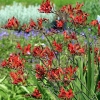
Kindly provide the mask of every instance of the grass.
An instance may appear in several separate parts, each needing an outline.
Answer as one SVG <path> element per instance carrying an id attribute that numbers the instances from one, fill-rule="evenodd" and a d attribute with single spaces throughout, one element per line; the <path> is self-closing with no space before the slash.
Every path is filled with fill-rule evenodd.
<path id="1" fill-rule="evenodd" d="M 39 4 L 43 1 L 41 0 L 25 0 L 27 1 L 23 0 L 0 0 L 0 6 L 5 5 L 3 6 L 8 5 L 12 5 L 14 1 L 20 3 L 21 3 L 26 6 L 30 5 Z M 59 7 L 63 6 L 61 5 L 69 4 L 73 4 L 77 2 L 81 2 L 90 1 L 94 1 L 92 0 L 50 0 L 57 5 Z"/>

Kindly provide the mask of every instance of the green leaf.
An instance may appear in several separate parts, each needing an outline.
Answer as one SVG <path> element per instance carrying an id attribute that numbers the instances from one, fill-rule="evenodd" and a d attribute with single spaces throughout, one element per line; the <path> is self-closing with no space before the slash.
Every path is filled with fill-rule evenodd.
<path id="1" fill-rule="evenodd" d="M 3 84 L 0 84 L 0 89 L 6 92 L 9 92 L 8 88 Z"/>
<path id="2" fill-rule="evenodd" d="M 19 86 L 26 91 L 28 93 L 30 93 L 26 87 L 24 86 Z"/>
<path id="3" fill-rule="evenodd" d="M 4 76 L 1 80 L 0 78 L 0 83 L 2 83 L 5 79 L 7 76 L 8 75 Z"/>

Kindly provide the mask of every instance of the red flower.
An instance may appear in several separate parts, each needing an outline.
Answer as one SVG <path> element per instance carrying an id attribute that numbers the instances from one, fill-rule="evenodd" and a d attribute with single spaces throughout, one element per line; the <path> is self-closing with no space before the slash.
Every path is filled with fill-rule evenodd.
<path id="1" fill-rule="evenodd" d="M 100 56 L 97 57 L 97 58 L 100 63 Z"/>
<path id="2" fill-rule="evenodd" d="M 70 34 L 70 38 L 76 40 L 77 40 L 77 36 L 76 36 L 75 32 L 73 32 Z"/>
<path id="3" fill-rule="evenodd" d="M 24 30 L 26 31 L 24 32 L 28 33 L 32 31 L 32 29 L 30 26 Z"/>
<path id="4" fill-rule="evenodd" d="M 69 43 L 68 46 L 68 50 L 69 50 L 71 54 L 75 54 L 76 52 L 75 44 Z"/>
<path id="5" fill-rule="evenodd" d="M 24 55 L 30 55 L 31 53 L 31 44 L 29 44 L 23 48 L 21 47 L 20 43 L 17 43 L 17 44 L 16 48 L 20 49 Z"/>
<path id="6" fill-rule="evenodd" d="M 48 69 L 51 69 L 52 65 L 52 60 L 50 59 L 48 60 L 44 60 L 43 62 Z"/>
<path id="7" fill-rule="evenodd" d="M 64 24 L 63 20 L 56 20 L 57 26 L 57 28 L 62 28 Z"/>
<path id="8" fill-rule="evenodd" d="M 78 51 L 79 54 L 84 54 L 85 52 L 84 48 L 80 48 Z"/>
<path id="9" fill-rule="evenodd" d="M 25 68 L 24 67 L 24 64 L 22 64 L 26 61 L 22 59 L 20 59 L 20 56 L 16 54 L 11 54 L 9 58 L 8 59 L 8 63 L 10 68 L 21 69 Z"/>
<path id="10" fill-rule="evenodd" d="M 67 91 L 62 87 L 60 88 L 60 92 L 58 96 L 59 98 L 64 99 L 64 100 L 73 98 L 74 96 L 72 89 L 71 89 Z"/>
<path id="11" fill-rule="evenodd" d="M 36 87 L 32 94 L 33 97 L 37 98 L 37 99 L 42 97 L 42 95 L 38 89 Z"/>
<path id="12" fill-rule="evenodd" d="M 48 79 L 54 81 L 60 81 L 61 79 L 61 75 L 62 77 L 63 72 L 62 68 L 58 68 L 56 69 L 52 69 L 48 72 L 47 76 L 48 74 Z"/>
<path id="13" fill-rule="evenodd" d="M 30 55 L 31 53 L 31 44 L 29 44 L 23 48 L 23 54 L 26 55 L 26 54 Z"/>
<path id="14" fill-rule="evenodd" d="M 64 40 L 69 40 L 71 38 L 69 34 L 65 31 L 63 32 L 64 38 Z"/>
<path id="15" fill-rule="evenodd" d="M 77 10 L 81 10 L 81 7 L 85 4 L 81 3 L 83 4 L 79 4 L 77 1 L 76 6 L 74 9 Z"/>
<path id="16" fill-rule="evenodd" d="M 60 10 L 61 11 L 63 12 L 66 11 L 67 7 L 66 5 L 64 6 L 62 6 Z"/>
<path id="17" fill-rule="evenodd" d="M 31 19 L 29 24 L 31 27 L 35 27 L 36 25 L 36 23 Z"/>
<path id="18" fill-rule="evenodd" d="M 69 43 L 68 46 L 68 50 L 69 50 L 71 54 L 84 54 L 85 52 L 83 48 L 81 48 L 79 44 L 75 44 Z"/>
<path id="19" fill-rule="evenodd" d="M 66 93 L 67 98 L 70 99 L 74 97 L 74 95 L 72 89 L 69 89 Z"/>
<path id="20" fill-rule="evenodd" d="M 38 64 L 36 66 L 36 77 L 39 79 L 43 78 L 44 74 L 45 76 L 46 71 L 44 67 Z"/>
<path id="21" fill-rule="evenodd" d="M 22 48 L 20 44 L 21 43 L 17 43 L 16 49 L 17 48 L 19 49 L 22 50 Z"/>
<path id="22" fill-rule="evenodd" d="M 31 30 L 32 32 L 32 27 L 29 25 L 25 24 L 24 23 L 21 27 L 23 31 L 26 31 L 24 32 L 29 33 Z M 31 24 L 32 24 L 32 23 L 31 22 Z"/>
<path id="23" fill-rule="evenodd" d="M 53 51 L 51 50 L 49 49 L 51 48 L 46 47 L 44 48 L 43 49 L 43 50 L 41 54 L 42 59 L 43 58 L 48 58 L 45 60 L 51 60 L 52 61 L 55 56 Z"/>
<path id="24" fill-rule="evenodd" d="M 97 87 L 97 91 L 100 91 L 100 81 L 98 81 Z"/>
<path id="25" fill-rule="evenodd" d="M 98 21 L 96 20 L 92 20 L 90 24 L 90 25 L 94 26 L 98 25 Z"/>
<path id="26" fill-rule="evenodd" d="M 52 43 L 55 48 L 56 51 L 61 52 L 62 52 L 62 44 L 58 44 L 56 41 L 52 41 L 54 42 Z"/>
<path id="27" fill-rule="evenodd" d="M 2 61 L 1 65 L 2 67 L 6 67 L 8 64 L 9 63 L 5 60 L 3 61 Z"/>
<path id="28" fill-rule="evenodd" d="M 71 66 L 64 68 L 64 72 L 65 70 L 64 75 L 65 75 L 64 78 L 65 81 L 72 80 L 73 80 L 73 76 L 77 69 L 77 67 L 74 68 Z"/>
<path id="29" fill-rule="evenodd" d="M 14 17 L 10 18 L 12 19 L 8 19 L 8 21 L 6 25 L 4 27 L 8 29 L 18 29 L 19 24 L 18 20 Z"/>
<path id="30" fill-rule="evenodd" d="M 72 7 L 73 6 L 69 4 L 68 6 L 67 4 L 67 8 L 66 12 L 70 14 L 73 14 L 74 8 Z"/>
<path id="31" fill-rule="evenodd" d="M 16 72 L 10 72 L 10 77 L 12 78 L 13 82 L 11 83 L 16 84 L 23 82 L 22 83 L 24 82 L 23 71 L 20 70 Z"/>
<path id="32" fill-rule="evenodd" d="M 42 29 L 43 27 L 43 21 L 48 21 L 48 19 L 44 18 L 40 18 L 38 19 L 37 20 L 39 29 Z"/>
<path id="33" fill-rule="evenodd" d="M 100 24 L 98 24 L 98 34 L 100 37 Z"/>
<path id="34" fill-rule="evenodd" d="M 33 56 L 35 56 L 40 57 L 40 56 L 42 52 L 42 48 L 39 46 L 34 46 L 33 51 Z"/>
<path id="35" fill-rule="evenodd" d="M 50 0 L 46 0 L 44 3 L 44 0 L 40 6 L 40 9 L 37 9 L 42 13 L 50 13 L 52 11 L 53 5 L 53 3 L 51 6 Z"/>

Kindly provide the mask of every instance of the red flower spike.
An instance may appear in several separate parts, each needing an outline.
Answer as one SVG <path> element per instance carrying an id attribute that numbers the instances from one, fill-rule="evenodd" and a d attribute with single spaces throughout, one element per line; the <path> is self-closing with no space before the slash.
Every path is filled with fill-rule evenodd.
<path id="1" fill-rule="evenodd" d="M 42 79 L 46 72 L 45 68 L 42 66 L 38 64 L 36 66 L 36 76 L 38 79 Z"/>
<path id="2" fill-rule="evenodd" d="M 19 49 L 22 50 L 22 48 L 20 44 L 21 43 L 17 43 L 16 49 L 17 48 Z"/>
<path id="3" fill-rule="evenodd" d="M 85 3 L 79 4 L 77 1 L 76 6 L 74 9 L 77 10 L 81 10 L 81 8 L 84 4 Z"/>
<path id="4" fill-rule="evenodd" d="M 23 52 L 24 55 L 30 55 L 31 53 L 31 44 L 28 44 L 28 45 L 24 47 Z"/>
<path id="5" fill-rule="evenodd" d="M 54 42 L 52 43 L 55 48 L 56 51 L 61 52 L 62 52 L 62 44 L 58 44 L 56 41 L 52 41 Z"/>
<path id="6" fill-rule="evenodd" d="M 66 82 L 66 78 L 68 80 L 73 80 L 73 76 L 76 71 L 77 71 L 77 67 L 73 68 L 74 67 L 71 66 L 64 68 L 65 73 L 64 71 L 65 75 L 64 73 L 65 76 L 64 77 Z"/>
<path id="7" fill-rule="evenodd" d="M 71 89 L 67 91 L 66 94 L 67 98 L 70 99 L 74 97 L 74 95 L 72 89 Z"/>
<path id="8" fill-rule="evenodd" d="M 36 25 L 36 23 L 31 19 L 29 24 L 30 26 L 31 27 L 35 27 Z"/>
<path id="9" fill-rule="evenodd" d="M 42 52 L 40 56 L 40 57 L 44 58 L 48 58 L 45 60 L 51 60 L 52 61 L 55 56 L 53 51 L 51 50 L 49 49 L 51 48 L 45 47 Z"/>
<path id="10" fill-rule="evenodd" d="M 46 0 L 45 3 L 43 0 L 42 5 L 41 3 L 39 10 L 38 8 L 39 12 L 44 13 L 51 13 L 52 12 L 53 4 L 50 3 L 50 0 Z"/>
<path id="11" fill-rule="evenodd" d="M 26 31 L 24 32 L 28 33 L 32 31 L 32 29 L 30 26 L 24 30 Z"/>
<path id="12" fill-rule="evenodd" d="M 60 10 L 61 11 L 63 12 L 66 11 L 67 7 L 66 5 L 64 6 L 62 6 Z"/>
<path id="13" fill-rule="evenodd" d="M 42 97 L 42 95 L 38 89 L 36 87 L 32 94 L 32 98 L 33 97 L 38 99 Z"/>
<path id="14" fill-rule="evenodd" d="M 97 57 L 98 61 L 99 63 L 100 61 L 100 56 Z"/>
<path id="15" fill-rule="evenodd" d="M 64 24 L 63 20 L 56 20 L 57 26 L 57 28 L 62 28 Z"/>
<path id="16" fill-rule="evenodd" d="M 80 48 L 78 51 L 79 54 L 85 54 L 85 52 L 84 48 Z"/>
<path id="17" fill-rule="evenodd" d="M 51 69 L 48 73 L 47 75 L 49 80 L 54 81 L 60 81 L 62 77 L 63 73 L 63 72 L 62 68 L 57 68 L 59 69 Z"/>
<path id="18" fill-rule="evenodd" d="M 97 91 L 100 91 L 100 81 L 98 81 L 97 86 Z"/>
<path id="19" fill-rule="evenodd" d="M 98 36 L 100 36 L 100 24 L 98 24 Z"/>
<path id="20" fill-rule="evenodd" d="M 3 61 L 2 61 L 1 65 L 2 67 L 6 67 L 8 64 L 9 63 L 5 60 Z"/>
<path id="21" fill-rule="evenodd" d="M 33 50 L 32 53 L 33 51 L 33 56 L 35 56 L 40 57 L 42 52 L 42 48 L 39 46 L 34 46 Z"/>
<path id="22" fill-rule="evenodd" d="M 96 20 L 92 20 L 90 24 L 90 25 L 94 26 L 98 25 L 98 21 Z"/>
<path id="23" fill-rule="evenodd" d="M 71 54 L 75 54 L 76 53 L 76 49 L 74 44 L 70 43 L 68 45 L 68 50 L 69 50 Z"/>
<path id="24" fill-rule="evenodd" d="M 70 39 L 71 38 L 69 34 L 68 36 L 68 33 L 65 31 L 63 32 L 64 38 L 65 41 Z"/>
<path id="25" fill-rule="evenodd" d="M 48 70 L 51 69 L 52 65 L 52 60 L 45 60 L 47 61 L 43 61 L 44 65 L 46 66 Z"/>
<path id="26" fill-rule="evenodd" d="M 10 18 L 12 19 L 8 19 L 8 21 L 6 25 L 4 27 L 8 29 L 18 29 L 19 24 L 18 20 L 14 17 Z"/>
<path id="27" fill-rule="evenodd" d="M 22 82 L 23 84 L 24 80 L 23 72 L 20 70 L 16 72 L 10 72 L 10 77 L 12 78 L 13 82 L 11 83 L 16 84 L 17 84 Z"/>
<path id="28" fill-rule="evenodd" d="M 10 68 L 19 69 L 23 69 L 24 68 L 24 64 L 22 64 L 26 61 L 22 59 L 20 59 L 20 56 L 16 54 L 11 54 L 9 58 L 8 59 L 8 63 Z"/>
<path id="29" fill-rule="evenodd" d="M 76 32 L 75 34 L 73 31 L 70 35 L 70 38 L 76 40 L 77 40 Z"/>
<path id="30" fill-rule="evenodd" d="M 38 26 L 41 30 L 43 27 L 43 23 L 44 21 L 48 21 L 48 19 L 44 18 L 39 18 L 38 20 L 37 18 Z"/>
<path id="31" fill-rule="evenodd" d="M 72 7 L 73 6 L 69 4 L 68 6 L 67 4 L 67 8 L 66 12 L 70 14 L 73 14 L 74 8 Z"/>
<path id="32" fill-rule="evenodd" d="M 58 96 L 59 98 L 64 99 L 64 100 L 73 98 L 74 96 L 72 89 L 70 89 L 67 91 L 62 87 L 61 87 L 59 92 L 60 92 Z"/>

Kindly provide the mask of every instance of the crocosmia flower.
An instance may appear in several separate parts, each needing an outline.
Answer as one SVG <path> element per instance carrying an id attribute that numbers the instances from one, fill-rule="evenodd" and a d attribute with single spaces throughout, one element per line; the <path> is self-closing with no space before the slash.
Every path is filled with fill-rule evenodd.
<path id="1" fill-rule="evenodd" d="M 41 3 L 39 10 L 38 8 L 39 12 L 44 13 L 48 13 L 52 12 L 53 4 L 50 3 L 50 0 L 46 0 L 45 3 L 43 0 L 42 5 Z"/>
<path id="2" fill-rule="evenodd" d="M 58 97 L 65 100 L 71 100 L 74 96 L 72 89 L 70 89 L 67 91 L 62 87 L 61 86 Z"/>
<path id="3" fill-rule="evenodd" d="M 24 80 L 24 76 L 23 73 L 24 75 L 23 71 L 20 70 L 16 72 L 10 72 L 10 76 L 12 80 L 13 85 L 14 84 L 17 84 L 22 82 L 23 84 Z"/>
<path id="4" fill-rule="evenodd" d="M 42 95 L 38 89 L 36 87 L 32 94 L 32 98 L 33 97 L 38 99 L 42 97 Z"/>

